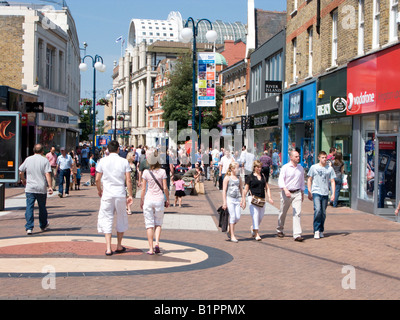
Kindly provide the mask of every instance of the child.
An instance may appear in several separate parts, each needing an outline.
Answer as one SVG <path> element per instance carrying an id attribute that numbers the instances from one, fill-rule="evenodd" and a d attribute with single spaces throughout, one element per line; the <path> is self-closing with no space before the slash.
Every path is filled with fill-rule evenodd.
<path id="1" fill-rule="evenodd" d="M 91 186 L 95 186 L 95 178 L 96 170 L 95 166 L 96 168 L 96 163 L 92 163 L 92 165 L 90 169 L 91 179 Z"/>
<path id="2" fill-rule="evenodd" d="M 179 174 L 175 174 L 173 183 L 175 186 L 175 204 L 174 202 L 175 207 L 177 206 L 177 202 L 179 199 L 179 207 L 181 207 L 182 203 L 182 197 L 186 196 L 185 195 L 184 186 L 184 182 Z"/>
<path id="3" fill-rule="evenodd" d="M 75 191 L 76 190 L 80 190 L 80 183 L 82 174 L 81 173 L 80 165 L 78 162 L 76 165 L 77 170 L 76 177 Z"/>

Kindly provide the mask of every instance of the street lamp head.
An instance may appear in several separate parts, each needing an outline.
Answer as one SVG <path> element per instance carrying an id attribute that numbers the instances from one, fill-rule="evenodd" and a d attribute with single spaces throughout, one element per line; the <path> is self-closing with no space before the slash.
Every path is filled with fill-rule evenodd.
<path id="1" fill-rule="evenodd" d="M 215 42 L 217 40 L 218 36 L 217 32 L 214 30 L 210 30 L 206 33 L 206 37 L 209 42 Z"/>
<path id="2" fill-rule="evenodd" d="M 105 72 L 106 70 L 106 66 L 102 63 L 99 61 L 97 62 L 96 62 L 94 66 L 97 71 L 101 72 Z"/>
<path id="3" fill-rule="evenodd" d="M 123 98 L 123 95 L 119 93 L 117 96 L 117 99 L 120 100 Z"/>
<path id="4" fill-rule="evenodd" d="M 83 63 L 80 63 L 79 67 L 80 71 L 84 72 L 87 71 L 88 67 L 87 64 L 82 62 Z"/>
<path id="5" fill-rule="evenodd" d="M 193 32 L 192 29 L 185 27 L 187 28 L 184 28 L 181 32 L 180 36 L 181 36 L 183 42 L 186 43 L 190 42 L 193 36 Z"/>
<path id="6" fill-rule="evenodd" d="M 107 94 L 106 97 L 107 100 L 110 100 L 111 99 L 111 95 L 109 94 Z"/>

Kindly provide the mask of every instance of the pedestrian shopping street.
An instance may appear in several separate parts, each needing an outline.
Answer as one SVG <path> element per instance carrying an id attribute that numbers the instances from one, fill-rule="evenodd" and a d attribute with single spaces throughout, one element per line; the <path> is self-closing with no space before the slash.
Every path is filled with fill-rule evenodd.
<path id="1" fill-rule="evenodd" d="M 133 214 L 129 216 L 129 227 L 122 244 L 128 249 L 124 253 L 105 256 L 104 236 L 97 233 L 97 217 L 100 201 L 95 187 L 83 186 L 80 191 L 71 191 L 69 198 L 60 198 L 55 194 L 47 199 L 50 227 L 43 233 L 38 226 L 37 209 L 35 207 L 35 227 L 31 236 L 26 235 L 24 227 L 25 202 L 23 188 L 6 188 L 6 210 L 0 213 L 0 287 L 0 299 L 172 299 L 253 300 L 276 299 L 302 300 L 317 299 L 399 299 L 400 273 L 400 224 L 374 215 L 353 210 L 346 207 L 328 207 L 324 239 L 314 239 L 312 230 L 313 210 L 311 201 L 304 199 L 301 219 L 304 241 L 300 243 L 293 241 L 291 215 L 287 216 L 283 239 L 276 237 L 276 231 L 279 203 L 279 189 L 271 184 L 274 205 L 266 205 L 266 214 L 259 229 L 263 241 L 255 241 L 250 234 L 251 219 L 248 211 L 244 210 L 236 229 L 237 243 L 230 242 L 218 226 L 219 220 L 217 209 L 222 203 L 222 194 L 211 182 L 205 181 L 206 194 L 184 196 L 182 208 L 172 207 L 166 209 L 160 243 L 161 254 L 150 256 L 145 253 L 148 249 L 143 215 L 139 208 L 139 194 L 134 201 Z M 49 283 L 42 280 L 50 275 L 55 276 Z"/>

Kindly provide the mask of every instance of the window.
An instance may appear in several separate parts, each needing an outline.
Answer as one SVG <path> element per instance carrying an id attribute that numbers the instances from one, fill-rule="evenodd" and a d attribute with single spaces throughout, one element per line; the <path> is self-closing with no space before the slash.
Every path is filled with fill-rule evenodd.
<path id="1" fill-rule="evenodd" d="M 36 67 L 37 67 L 36 74 L 36 84 L 41 85 L 43 85 L 43 75 L 42 71 L 43 65 L 43 42 L 40 38 L 38 42 L 37 56 Z"/>
<path id="2" fill-rule="evenodd" d="M 380 0 L 374 0 L 373 9 L 373 25 L 372 44 L 372 48 L 374 49 L 379 48 L 379 42 L 380 22 Z"/>
<path id="3" fill-rule="evenodd" d="M 311 26 L 308 30 L 308 38 L 309 42 L 308 43 L 309 51 L 308 66 L 308 76 L 312 77 L 313 71 L 313 29 Z"/>
<path id="4" fill-rule="evenodd" d="M 46 50 L 46 80 L 45 87 L 48 89 L 53 89 L 54 87 L 54 78 L 53 80 L 54 74 L 54 63 L 55 49 L 51 47 L 47 47 Z"/>
<path id="5" fill-rule="evenodd" d="M 297 40 L 295 37 L 292 42 L 293 54 L 293 71 L 292 69 L 293 75 L 293 82 L 297 82 L 297 70 L 296 66 L 297 60 Z"/>
<path id="6" fill-rule="evenodd" d="M 396 42 L 398 39 L 398 27 L 397 23 L 398 11 L 398 0 L 390 0 L 390 7 L 389 36 L 389 42 Z"/>
<path id="7" fill-rule="evenodd" d="M 337 66 L 337 58 L 338 38 L 338 11 L 336 10 L 335 9 L 332 13 L 332 58 L 331 65 L 333 66 Z"/>
<path id="8" fill-rule="evenodd" d="M 260 62 L 259 64 L 252 68 L 251 74 L 252 80 L 251 78 L 252 87 L 251 85 L 252 95 L 252 102 L 257 101 L 261 99 L 261 95 L 262 89 L 261 91 L 262 85 L 261 86 L 262 78 L 262 65 Z"/>
<path id="9" fill-rule="evenodd" d="M 358 55 L 363 55 L 364 53 L 364 8 L 365 10 L 364 0 L 359 0 L 358 7 L 359 12 L 358 13 Z"/>
<path id="10" fill-rule="evenodd" d="M 264 80 L 277 81 L 281 81 L 282 79 L 282 74 L 283 70 L 282 63 L 282 51 L 275 54 L 270 57 L 265 61 L 266 69 L 266 79 Z M 275 94 L 270 93 L 266 93 L 264 97 L 268 97 L 273 95 Z"/>

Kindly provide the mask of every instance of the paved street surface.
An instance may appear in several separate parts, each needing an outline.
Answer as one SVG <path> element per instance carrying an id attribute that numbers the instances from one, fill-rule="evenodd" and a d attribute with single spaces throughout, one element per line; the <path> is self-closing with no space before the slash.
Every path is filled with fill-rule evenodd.
<path id="1" fill-rule="evenodd" d="M 138 198 L 134 203 L 134 213 L 129 217 L 130 229 L 125 235 L 126 253 L 105 257 L 104 236 L 98 234 L 96 226 L 99 201 L 95 187 L 83 186 L 80 191 L 71 191 L 69 198 L 59 198 L 56 194 L 48 199 L 50 229 L 44 233 L 39 230 L 36 207 L 34 235 L 27 237 L 24 227 L 24 193 L 22 188 L 6 188 L 6 209 L 0 215 L 0 299 L 124 299 L 177 300 L 181 299 L 204 300 L 325 299 L 400 299 L 400 223 L 344 207 L 328 209 L 325 238 L 317 240 L 313 238 L 312 229 L 313 210 L 311 201 L 304 199 L 302 218 L 304 242 L 299 243 L 292 240 L 292 220 L 289 213 L 286 221 L 285 238 L 275 237 L 279 202 L 279 192 L 277 186 L 272 186 L 274 205 L 268 206 L 260 229 L 263 240 L 258 242 L 250 237 L 251 220 L 248 210 L 244 211 L 237 228 L 238 243 L 229 242 L 226 234 L 220 231 L 216 209 L 222 204 L 221 193 L 209 182 L 205 182 L 206 194 L 184 197 L 182 209 L 173 207 L 166 210 L 161 246 L 162 254 L 150 256 L 145 253 L 148 249 L 143 217 L 140 211 Z"/>

